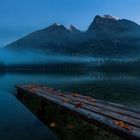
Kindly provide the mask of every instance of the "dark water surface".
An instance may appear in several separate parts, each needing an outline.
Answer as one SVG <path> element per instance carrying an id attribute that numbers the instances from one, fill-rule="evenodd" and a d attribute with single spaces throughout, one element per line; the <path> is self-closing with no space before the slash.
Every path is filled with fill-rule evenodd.
<path id="1" fill-rule="evenodd" d="M 31 139 L 36 140 L 53 140 L 57 139 L 54 133 L 46 126 L 37 119 L 24 105 L 17 100 L 15 96 L 16 92 L 14 86 L 15 85 L 21 83 L 30 83 L 28 82 L 35 83 L 44 84 L 57 89 L 61 89 L 66 91 L 70 91 L 83 94 L 92 96 L 92 97 L 110 101 L 113 102 L 124 104 L 134 107 L 139 108 L 140 106 L 140 75 L 133 73 L 116 73 L 110 72 L 112 73 L 97 72 L 75 73 L 68 74 L 66 73 L 54 73 L 56 74 L 44 73 L 21 72 L 15 73 L 1 73 L 0 76 L 0 139 L 5 140 L 27 140 Z"/>

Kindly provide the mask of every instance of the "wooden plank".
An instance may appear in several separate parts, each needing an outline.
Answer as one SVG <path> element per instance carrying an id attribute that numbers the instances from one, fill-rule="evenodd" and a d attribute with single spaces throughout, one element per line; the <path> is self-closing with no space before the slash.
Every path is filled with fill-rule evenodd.
<path id="1" fill-rule="evenodd" d="M 73 98 L 73 95 L 68 94 L 70 95 L 65 94 L 65 91 L 63 96 L 74 100 L 79 101 L 79 100 L 83 103 L 85 103 L 89 105 L 95 106 L 100 108 L 105 109 L 109 111 L 110 111 L 120 114 L 128 116 L 133 118 L 140 119 L 140 113 L 138 113 L 122 109 L 119 108 L 121 107 L 117 108 L 117 104 L 114 108 L 114 106 L 110 106 L 110 104 L 99 103 L 99 102 L 98 100 L 92 101 L 92 98 L 85 96 L 77 95 L 76 97 L 76 94 Z M 48 88 L 39 86 L 37 85 L 42 92 L 45 91 L 45 92 L 47 91 L 48 93 Z M 49 91 L 51 92 L 58 95 L 59 93 L 55 91 Z M 60 94 L 62 94 L 61 92 Z"/>
<path id="2" fill-rule="evenodd" d="M 133 108 L 125 106 L 125 105 L 113 103 L 101 100 L 97 99 L 96 100 L 97 102 L 102 104 L 110 106 L 115 107 L 119 109 L 125 110 L 130 112 L 134 112 L 140 114 L 140 109 Z M 47 86 L 44 86 L 38 84 L 34 84 L 30 83 L 30 85 L 37 86 L 41 88 L 45 87 L 44 88 Z M 79 98 L 84 98 L 87 96 L 80 95 Z M 69 92 L 65 92 L 63 93 L 72 94 Z M 29 84 L 24 84 L 27 85 Z"/>
<path id="3" fill-rule="evenodd" d="M 70 95 L 71 97 L 69 98 L 72 98 L 76 100 L 82 100 L 80 101 L 89 105 L 96 106 L 100 108 L 105 109 L 109 111 L 110 111 L 120 114 L 128 116 L 133 118 L 140 119 L 140 113 L 136 113 L 131 111 L 129 111 L 122 109 L 116 107 L 118 106 L 114 107 L 113 105 L 113 107 L 109 105 L 99 103 L 97 99 L 96 98 L 95 102 L 90 100 L 91 99 L 88 100 L 82 99 L 78 97 L 73 98 L 72 95 Z M 66 96 L 68 97 L 67 94 Z"/>
<path id="4" fill-rule="evenodd" d="M 98 113 L 105 116 L 111 117 L 113 119 L 120 120 L 126 123 L 128 123 L 135 126 L 140 127 L 140 120 L 133 118 L 120 114 L 114 112 L 108 111 L 110 110 L 103 109 L 98 107 L 85 104 L 83 104 L 82 108 L 84 108 L 90 111 Z M 62 96 L 64 97 L 59 96 L 61 95 L 54 94 L 54 92 L 52 91 L 48 91 L 50 92 L 49 94 L 44 92 L 45 91 L 42 91 L 38 90 L 37 86 L 36 88 L 34 88 L 33 87 L 32 92 L 37 92 L 41 94 L 47 95 L 55 98 L 58 98 L 64 101 L 67 101 L 71 104 L 75 105 L 77 101 L 73 99 Z M 81 100 L 78 101 L 81 103 Z M 26 87 L 27 89 L 29 88 L 27 87 Z"/>
<path id="5" fill-rule="evenodd" d="M 95 100 L 92 99 L 92 98 L 85 96 L 82 98 L 81 99 L 78 95 L 76 98 L 75 94 L 73 97 L 73 95 L 69 95 L 65 94 L 65 91 L 64 93 L 64 97 L 65 97 L 78 101 L 80 100 L 81 102 L 86 104 L 89 105 L 95 106 L 106 110 L 114 112 L 120 114 L 128 116 L 133 118 L 140 119 L 140 113 L 136 113 L 131 111 L 128 111 L 123 109 L 117 108 L 117 106 L 114 107 L 113 105 L 113 107 L 109 105 L 99 103 L 97 99 Z M 41 91 L 43 91 L 47 92 L 47 90 L 43 90 L 40 88 Z M 58 93 L 51 91 L 55 94 L 59 94 Z"/>
<path id="6" fill-rule="evenodd" d="M 138 120 L 132 118 L 136 118 L 136 115 L 139 117 L 139 114 L 134 114 L 136 113 L 130 112 L 129 113 L 129 117 L 127 117 L 123 115 L 124 116 L 124 120 L 123 121 L 125 120 L 126 122 L 128 119 L 128 122 L 132 122 L 134 126 L 135 125 L 140 126 L 139 123 L 140 125 L 139 120 Z M 100 104 L 97 106 L 96 104 L 98 103 L 94 103 L 94 104 L 95 105 L 91 104 L 96 107 L 93 107 L 101 111 L 98 112 L 100 113 L 102 111 L 103 113 L 102 109 L 104 109 L 105 111 L 106 116 L 108 111 L 109 112 L 108 108 L 106 112 L 106 109 L 107 108 L 100 108 L 99 105 L 102 106 L 104 106 Z M 120 113 L 118 114 L 115 113 L 119 113 L 117 112 L 114 113 L 114 111 L 112 111 L 111 114 L 114 114 L 117 118 L 118 116 L 117 120 L 118 118 L 122 118 L 121 115 L 122 114 L 124 114 L 119 112 Z M 79 101 L 76 99 L 78 98 L 72 98 L 71 96 L 71 99 Z M 130 115 L 133 116 L 135 115 L 135 117 L 130 118 Z M 50 91 L 48 92 L 52 92 L 54 93 L 56 92 Z M 69 94 L 68 96 L 70 96 Z M 111 117 L 113 117 L 112 115 Z M 64 96 L 65 96 L 65 95 L 64 94 Z M 80 101 L 81 103 L 81 100 Z M 90 108 L 91 108 L 91 107 L 90 106 Z M 116 108 L 115 107 L 115 109 L 116 109 Z M 94 111 L 95 111 L 95 110 L 94 109 Z M 129 121 L 129 119 L 130 119 L 130 120 Z M 113 112 L 113 113 L 112 113 L 112 112 Z"/>
<path id="7" fill-rule="evenodd" d="M 133 118 L 120 114 L 106 110 L 107 109 L 102 109 L 98 107 L 85 104 L 82 104 L 82 108 L 83 108 L 90 111 L 98 113 L 105 116 L 111 117 L 113 119 L 120 120 L 126 123 L 133 125 L 137 127 L 140 127 L 140 120 Z M 76 103 L 80 102 L 81 104 L 81 101 L 76 101 L 69 98 L 61 97 L 51 94 L 47 94 L 52 97 L 61 99 L 63 101 L 67 101 L 71 104 L 76 105 Z M 42 94 L 44 94 L 44 92 L 36 91 Z M 45 95 L 47 95 L 46 93 Z"/>
<path id="8" fill-rule="evenodd" d="M 131 130 L 131 131 L 120 127 L 113 122 L 115 121 L 110 118 L 99 114 L 94 112 L 92 112 L 83 108 L 76 108 L 75 105 L 64 102 L 61 100 L 57 98 L 52 97 L 47 94 L 37 93 L 33 91 L 31 91 L 24 89 L 24 91 L 25 91 L 32 94 L 33 96 L 37 96 L 52 102 L 58 104 L 66 109 L 70 110 L 71 111 L 76 112 L 86 118 L 90 121 L 95 121 L 111 128 L 117 131 L 115 132 L 117 133 L 121 133 L 129 135 L 132 139 L 133 136 L 133 138 L 138 139 L 140 138 L 140 129 L 136 128 L 138 127 L 130 126 Z M 23 90 L 22 88 L 21 90 Z"/>
<path id="9" fill-rule="evenodd" d="M 140 109 L 133 108 L 129 107 L 127 107 L 124 105 L 114 103 L 108 102 L 102 100 L 98 100 L 98 102 L 103 104 L 108 105 L 119 108 L 125 110 L 132 112 L 139 113 L 140 115 Z"/>

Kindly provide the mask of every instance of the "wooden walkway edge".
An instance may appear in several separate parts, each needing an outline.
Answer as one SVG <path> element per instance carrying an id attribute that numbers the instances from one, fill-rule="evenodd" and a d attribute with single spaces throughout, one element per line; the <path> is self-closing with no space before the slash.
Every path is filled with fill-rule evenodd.
<path id="1" fill-rule="evenodd" d="M 69 111 L 77 115 L 78 115 L 85 120 L 98 126 L 104 128 L 106 128 L 112 132 L 118 135 L 127 139 L 136 140 L 140 140 L 140 110 L 136 109 L 129 108 L 123 105 L 121 105 L 104 101 L 91 98 L 91 97 L 79 95 L 79 94 L 64 92 L 58 91 L 53 89 L 46 86 L 39 85 L 35 84 L 23 84 L 19 85 L 16 85 L 17 91 L 22 94 L 23 93 L 29 94 L 29 95 L 38 97 L 39 98 L 47 102 L 50 102 L 60 106 Z"/>

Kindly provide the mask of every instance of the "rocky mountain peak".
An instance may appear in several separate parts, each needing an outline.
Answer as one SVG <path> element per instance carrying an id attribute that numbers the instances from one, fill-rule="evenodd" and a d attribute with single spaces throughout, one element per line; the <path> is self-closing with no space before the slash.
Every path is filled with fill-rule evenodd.
<path id="1" fill-rule="evenodd" d="M 93 31 L 97 29 L 99 29 L 99 30 L 103 28 L 106 28 L 111 27 L 116 25 L 116 24 L 119 20 L 119 19 L 109 15 L 105 15 L 103 16 L 97 15 L 94 19 L 90 26 L 89 27 L 88 31 Z"/>

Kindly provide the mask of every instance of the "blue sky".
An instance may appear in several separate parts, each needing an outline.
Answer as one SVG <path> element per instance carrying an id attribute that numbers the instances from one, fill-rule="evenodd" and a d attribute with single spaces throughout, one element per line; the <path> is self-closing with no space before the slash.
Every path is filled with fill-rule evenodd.
<path id="1" fill-rule="evenodd" d="M 140 0 L 0 0 L 0 46 L 3 46 L 31 32 L 39 29 L 44 28 L 55 22 L 57 22 L 66 25 L 72 24 L 82 30 L 86 30 L 92 21 L 96 14 L 97 15 L 102 15 L 107 14 L 121 18 L 124 18 L 132 20 L 140 24 Z"/>

